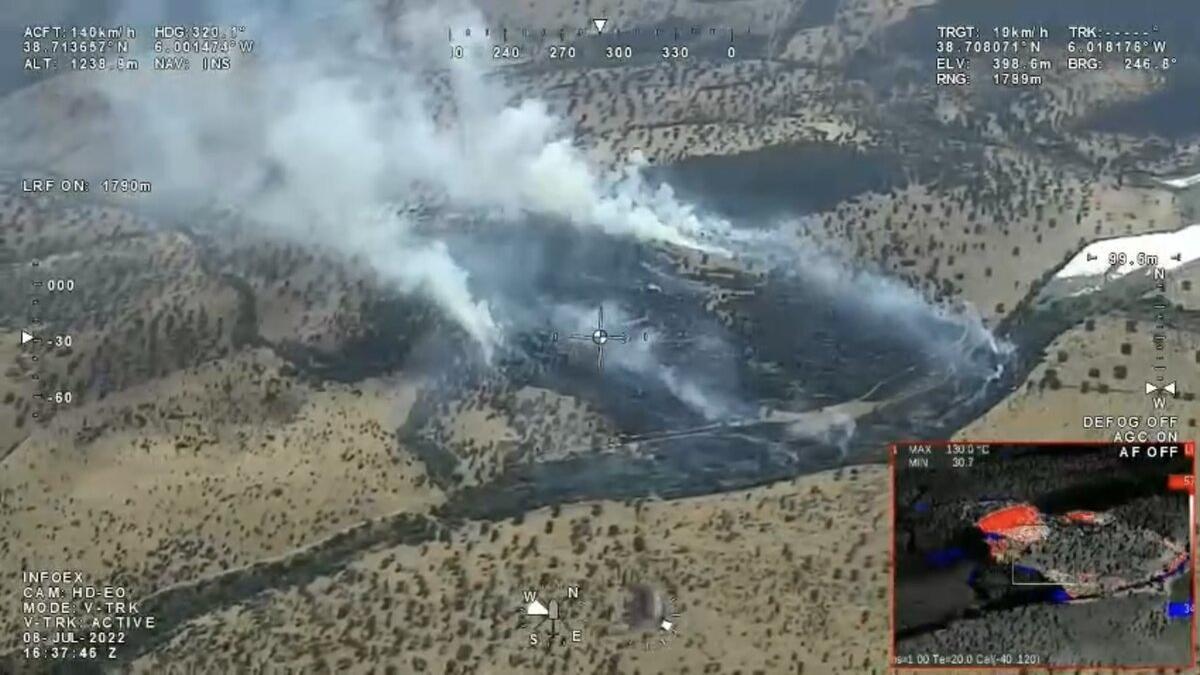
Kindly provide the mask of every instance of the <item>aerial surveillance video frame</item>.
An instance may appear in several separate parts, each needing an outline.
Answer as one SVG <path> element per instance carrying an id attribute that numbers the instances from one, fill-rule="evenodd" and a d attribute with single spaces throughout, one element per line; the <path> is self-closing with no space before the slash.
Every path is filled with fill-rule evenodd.
<path id="1" fill-rule="evenodd" d="M 893 656 L 895 664 L 911 666 L 1194 667 L 1194 444 L 1044 443 L 984 443 L 965 441 L 942 444 L 915 443 L 893 446 Z"/>
<path id="2" fill-rule="evenodd" d="M 1095 0 L 424 0 L 10 0 L 0 17 L 0 661 L 7 673 L 881 673 L 910 666 L 1043 668 L 1056 664 L 1191 663 L 1191 562 L 1133 592 L 1105 577 L 1031 604 L 1011 584 L 1065 582 L 1057 551 L 1090 551 L 1079 540 L 1140 533 L 1147 565 L 1182 545 L 1180 497 L 1155 493 L 1119 503 L 1051 505 L 1036 476 L 1071 477 L 1069 454 L 982 460 L 979 471 L 931 486 L 932 504 L 892 494 L 889 448 L 905 439 L 985 439 L 1020 456 L 1023 441 L 1185 447 L 1196 437 L 1200 360 L 1200 15 L 1192 1 Z M 1036 630 L 1035 663 L 984 662 L 975 627 Z M 1136 606 L 1129 621 L 1066 640 L 1094 614 Z M 893 563 L 892 507 L 911 536 Z M 972 655 L 973 663 L 917 663 L 924 653 Z M 895 579 L 899 628 L 889 625 Z"/>

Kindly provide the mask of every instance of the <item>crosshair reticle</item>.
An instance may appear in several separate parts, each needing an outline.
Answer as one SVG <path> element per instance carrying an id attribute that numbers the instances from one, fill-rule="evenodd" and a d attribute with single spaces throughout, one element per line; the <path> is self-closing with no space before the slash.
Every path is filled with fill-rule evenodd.
<path id="1" fill-rule="evenodd" d="M 616 334 L 609 333 L 604 327 L 604 316 L 603 307 L 601 304 L 598 308 L 598 317 L 596 328 L 589 334 L 581 334 L 577 333 L 571 334 L 569 338 L 575 340 L 590 340 L 597 348 L 597 369 L 602 371 L 604 358 L 604 348 L 610 342 L 618 342 L 623 344 L 628 342 L 628 337 L 626 333 Z"/>

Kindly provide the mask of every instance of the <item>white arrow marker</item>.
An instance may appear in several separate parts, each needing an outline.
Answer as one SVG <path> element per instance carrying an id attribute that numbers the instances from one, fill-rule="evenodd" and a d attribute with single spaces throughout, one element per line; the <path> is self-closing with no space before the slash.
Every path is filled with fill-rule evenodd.
<path id="1" fill-rule="evenodd" d="M 598 34 L 602 33 L 608 21 L 608 18 L 593 18 L 592 23 L 596 30 Z"/>
<path id="2" fill-rule="evenodd" d="M 23 330 L 20 333 L 20 344 L 23 345 L 33 340 L 35 336 Z"/>
<path id="3" fill-rule="evenodd" d="M 1145 388 L 1146 394 L 1151 394 L 1158 393 L 1160 395 L 1164 393 L 1174 395 L 1177 391 L 1177 386 L 1176 381 L 1174 381 L 1164 386 L 1160 387 L 1148 382 L 1146 383 Z"/>

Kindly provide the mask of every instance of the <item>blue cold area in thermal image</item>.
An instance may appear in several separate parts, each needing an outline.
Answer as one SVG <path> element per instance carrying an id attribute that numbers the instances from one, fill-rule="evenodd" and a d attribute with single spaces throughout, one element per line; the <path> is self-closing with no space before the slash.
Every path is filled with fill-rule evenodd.
<path id="1" fill-rule="evenodd" d="M 1173 569 L 1168 572 L 1168 576 L 1175 576 L 1182 573 L 1186 570 L 1188 566 L 1189 560 L 1185 558 L 1178 563 Z"/>
<path id="2" fill-rule="evenodd" d="M 949 548 L 932 551 L 926 555 L 926 562 L 930 567 L 939 568 L 944 568 L 952 566 L 966 557 L 966 553 L 962 548 L 956 547 Z"/>
<path id="3" fill-rule="evenodd" d="M 1072 600 L 1072 596 L 1063 587 L 1055 587 L 1049 590 L 1048 601 L 1054 604 L 1062 604 L 1070 602 Z"/>
<path id="4" fill-rule="evenodd" d="M 1166 615 L 1168 619 L 1190 618 L 1193 610 L 1193 603 L 1189 601 L 1176 601 L 1166 603 Z"/>
<path id="5" fill-rule="evenodd" d="M 1185 573 L 1189 567 L 1189 559 L 1185 558 L 1177 563 L 1172 567 L 1166 571 L 1151 578 L 1156 582 L 1162 582 Z"/>

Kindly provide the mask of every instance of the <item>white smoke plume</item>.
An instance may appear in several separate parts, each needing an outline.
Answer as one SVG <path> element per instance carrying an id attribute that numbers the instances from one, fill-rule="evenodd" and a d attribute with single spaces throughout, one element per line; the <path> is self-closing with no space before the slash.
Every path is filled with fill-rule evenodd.
<path id="1" fill-rule="evenodd" d="M 772 269 L 785 271 L 802 279 L 806 287 L 817 289 L 832 296 L 848 298 L 847 306 L 860 309 L 887 320 L 897 339 L 913 341 L 935 354 L 950 368 L 966 361 L 973 350 L 982 348 L 993 354 L 1010 354 L 1015 348 L 1011 343 L 999 338 L 987 327 L 976 309 L 967 303 L 949 304 L 933 303 L 916 289 L 859 261 L 853 261 L 829 250 L 817 239 L 796 236 L 795 232 L 808 230 L 806 220 L 812 215 L 782 219 L 769 229 L 753 230 L 743 229 L 730 231 L 726 237 L 739 252 Z M 933 333 L 936 326 L 955 326 L 960 332 L 954 340 Z"/>
<path id="2" fill-rule="evenodd" d="M 551 115 L 543 101 L 514 95 L 490 69 L 491 55 L 484 41 L 469 46 L 462 58 L 450 58 L 444 36 L 447 26 L 484 26 L 487 21 L 473 8 L 446 9 L 446 2 L 396 15 L 391 3 L 349 2 L 332 11 L 316 2 L 264 12 L 228 0 L 206 3 L 225 25 L 241 20 L 257 43 L 253 56 L 234 55 L 231 71 L 201 71 L 195 57 L 190 71 L 115 73 L 72 83 L 101 98 L 111 120 L 66 154 L 59 170 L 68 175 L 122 175 L 151 177 L 157 202 L 178 209 L 217 205 L 243 212 L 269 234 L 309 242 L 365 260 L 380 278 L 404 292 L 424 293 L 490 354 L 500 333 L 488 306 L 472 295 L 469 277 L 440 242 L 417 234 L 396 206 L 426 203 L 487 216 L 492 223 L 538 213 L 574 226 L 652 242 L 717 251 L 707 240 L 729 227 L 720 220 L 705 220 L 667 188 L 649 188 L 641 179 L 636 163 L 610 175 L 592 165 L 573 141 L 569 125 Z M 124 18 L 133 23 L 159 21 L 132 2 Z M 28 154 L 45 156 L 44 146 Z"/>
<path id="3" fill-rule="evenodd" d="M 612 344 L 608 347 L 605 369 L 610 370 L 635 372 L 658 380 L 677 399 L 706 420 L 712 422 L 747 418 L 754 412 L 751 406 L 727 392 L 734 388 L 736 375 L 722 368 L 722 363 L 708 359 L 703 368 L 691 368 L 667 365 L 656 352 L 659 345 L 659 335 L 652 341 L 638 339 L 644 327 L 630 309 L 613 297 L 603 302 L 606 325 L 613 335 L 625 335 L 628 339 L 624 344 Z M 549 307 L 551 320 L 557 325 L 590 326 L 596 324 L 597 308 L 570 304 L 560 304 Z M 695 343 L 691 348 L 697 353 L 705 353 L 703 343 L 720 341 L 714 336 L 703 335 L 694 337 Z M 580 351 L 593 351 L 592 343 L 584 341 L 576 348 Z"/>

